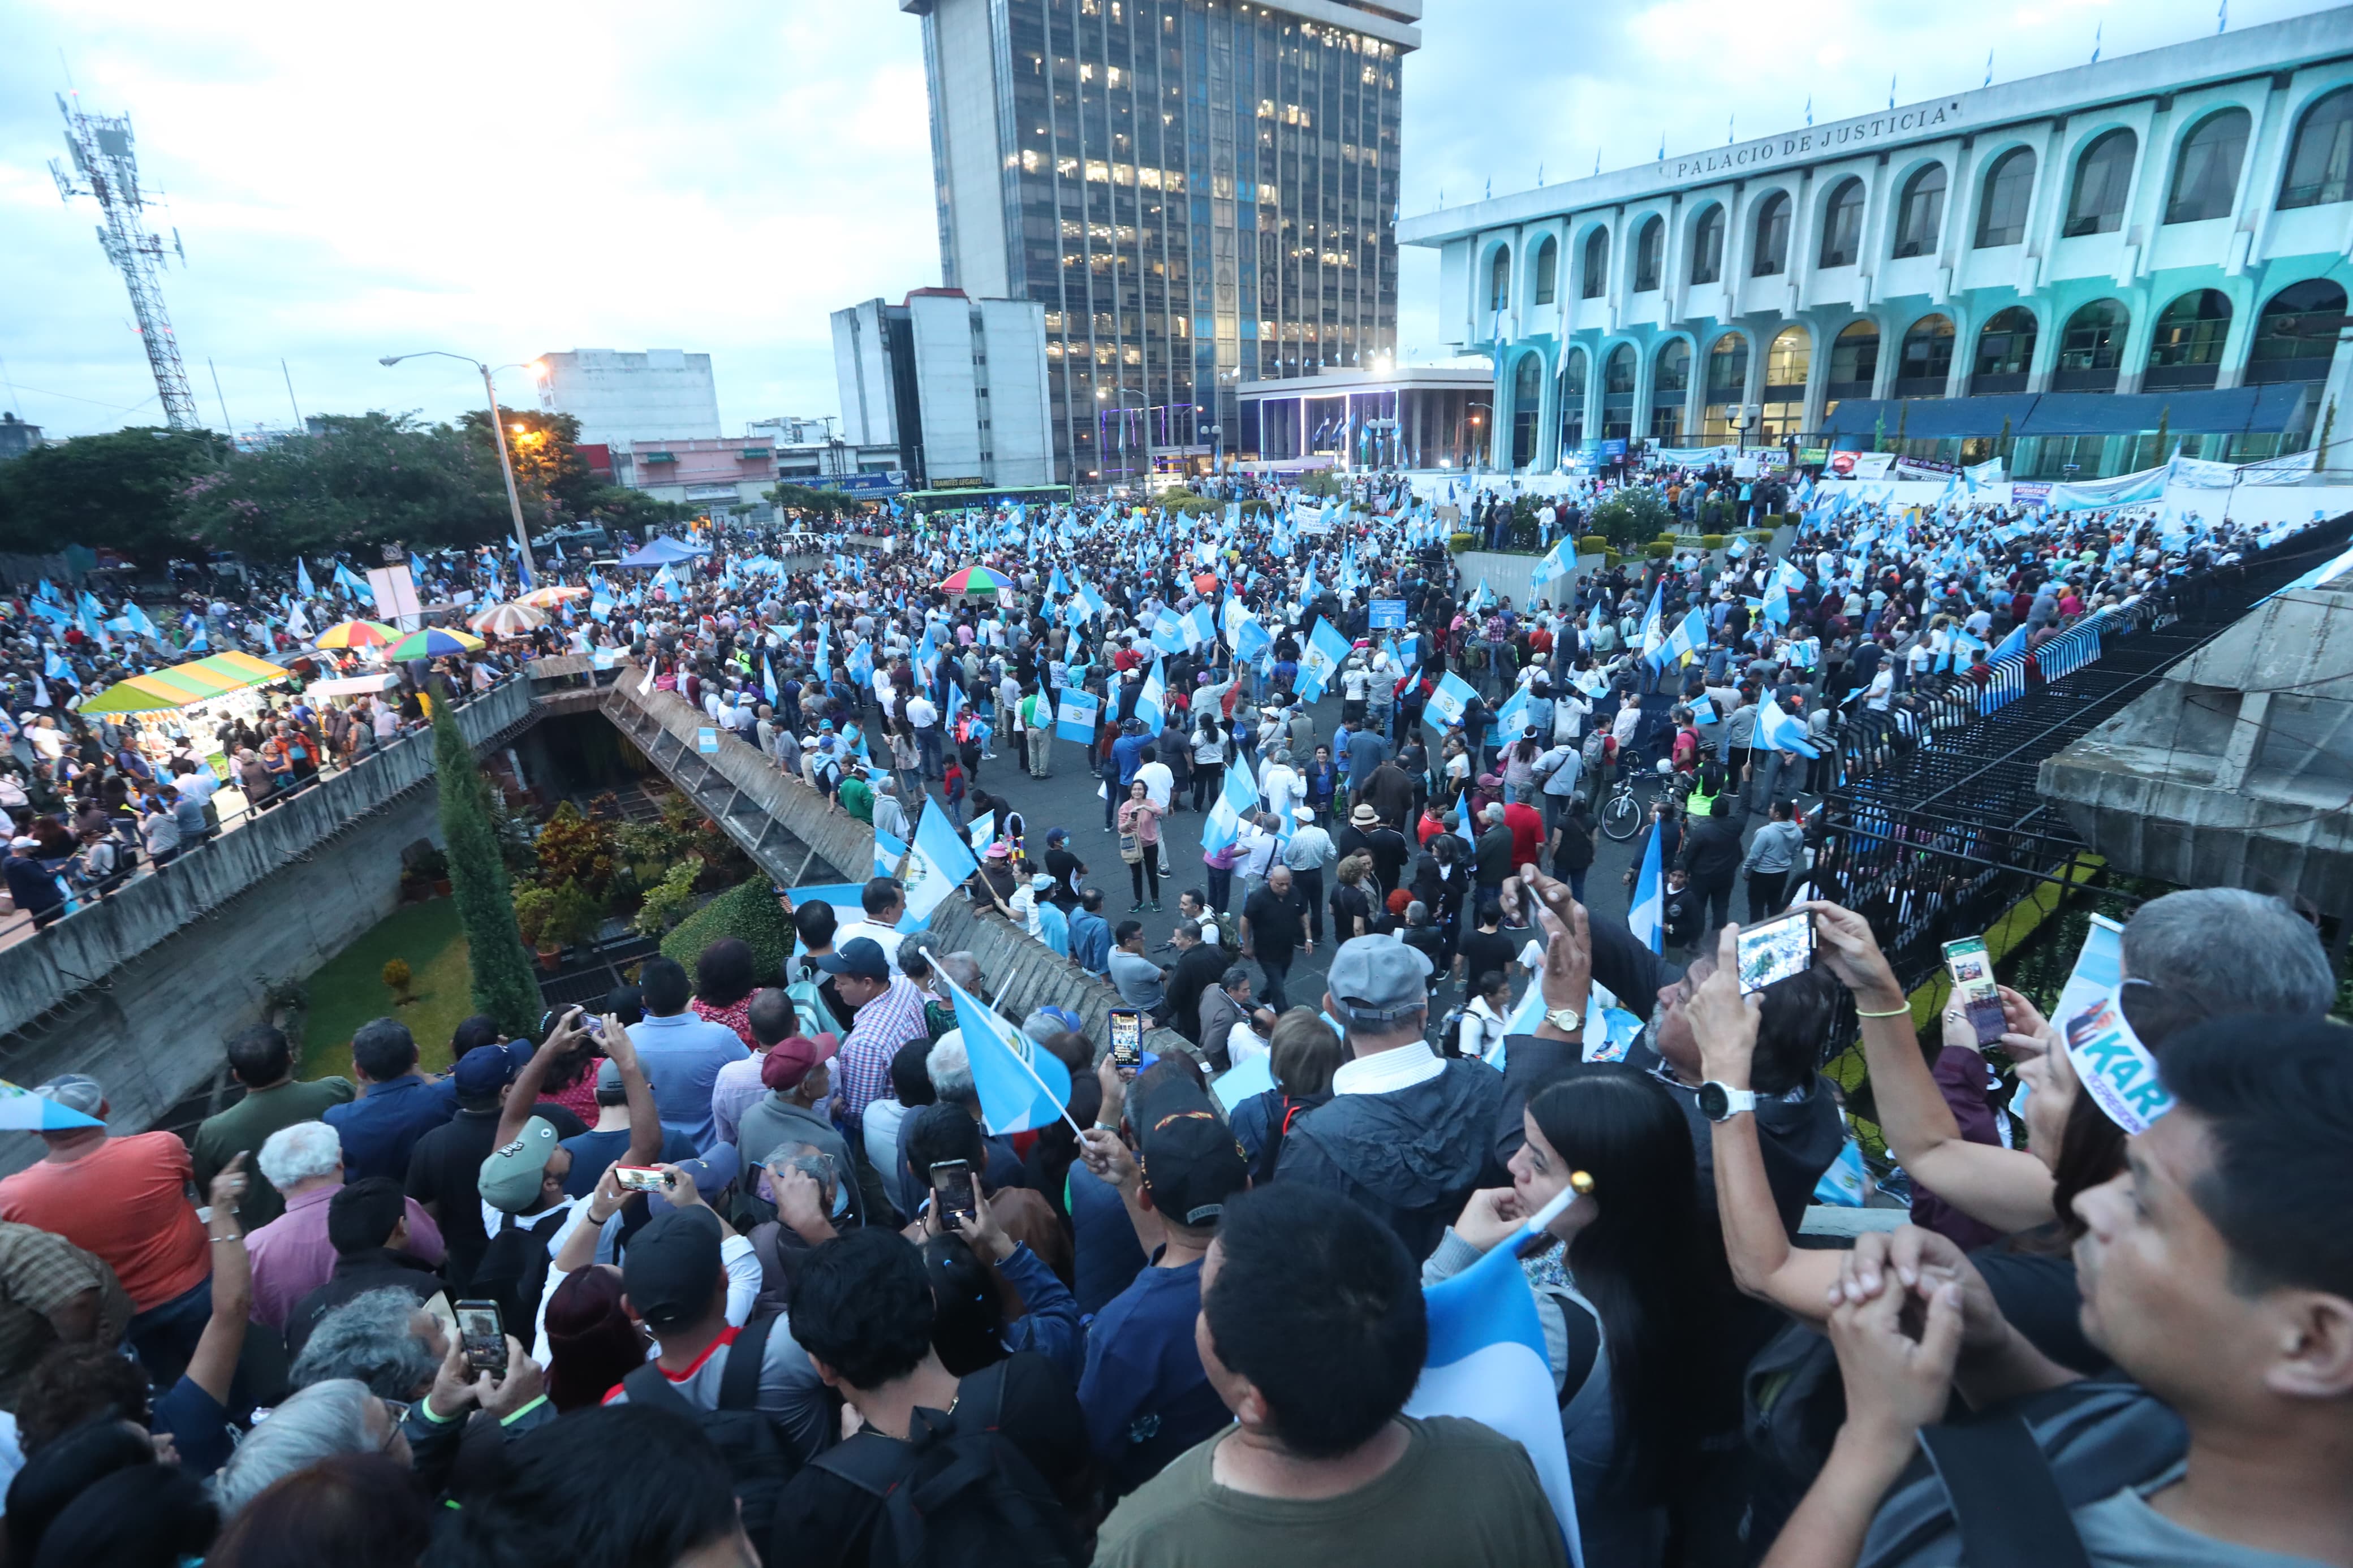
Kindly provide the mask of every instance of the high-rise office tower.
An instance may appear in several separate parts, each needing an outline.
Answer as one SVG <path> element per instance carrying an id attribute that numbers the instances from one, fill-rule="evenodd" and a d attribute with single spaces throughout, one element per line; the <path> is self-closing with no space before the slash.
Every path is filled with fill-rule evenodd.
<path id="1" fill-rule="evenodd" d="M 1206 458 L 1240 431 L 1235 389 L 1241 382 L 1369 363 L 1395 349 L 1401 59 L 1419 43 L 1420 0 L 1286 0 L 1276 5 L 1211 0 L 900 0 L 923 25 L 944 283 L 976 298 L 1027 298 L 1044 306 L 1058 480 L 1084 484 L 1139 481 L 1148 449 L 1163 469 Z"/>

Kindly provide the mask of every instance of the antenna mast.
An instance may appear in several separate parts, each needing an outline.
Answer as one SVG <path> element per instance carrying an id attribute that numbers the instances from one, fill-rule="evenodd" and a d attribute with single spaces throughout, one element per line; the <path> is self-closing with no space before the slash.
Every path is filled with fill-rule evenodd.
<path id="1" fill-rule="evenodd" d="M 58 103 L 65 121 L 74 173 L 54 159 L 48 165 L 64 200 L 85 195 L 96 198 L 107 221 L 96 231 L 109 259 L 123 276 L 167 422 L 174 429 L 197 428 L 199 418 L 159 285 L 166 243 L 145 226 L 129 116 L 90 116 L 59 94 Z M 170 248 L 185 259 L 175 232 Z"/>

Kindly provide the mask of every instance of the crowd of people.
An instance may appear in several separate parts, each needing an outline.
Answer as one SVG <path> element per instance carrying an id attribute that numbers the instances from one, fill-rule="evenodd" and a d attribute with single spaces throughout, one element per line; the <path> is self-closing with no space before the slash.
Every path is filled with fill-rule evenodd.
<path id="1" fill-rule="evenodd" d="M 183 1140 L 108 1131 L 106 1085 L 69 1073 L 36 1091 L 79 1117 L 0 1188 L 0 1400 L 10 1563 L 458 1564 L 1578 1563 L 1602 1568 L 1975 1563 L 2353 1563 L 2353 1263 L 2333 1216 L 2353 1193 L 2353 1066 L 2319 936 L 2280 900 L 2224 889 L 2154 898 L 2127 921 L 2104 1012 L 2043 1014 L 2005 989 L 1999 1079 L 1957 1005 L 1924 1054 L 1907 996 L 1794 796 L 1835 782 L 1838 732 L 2068 627 L 2166 595 L 2247 542 L 2138 519 L 1814 504 L 1796 545 L 1588 570 L 1522 607 L 1461 579 L 1436 506 L 1384 479 L 1325 507 L 1248 485 L 1207 515 L 1048 510 L 875 523 L 889 547 L 780 562 L 762 534 L 723 528 L 650 583 L 607 564 L 548 573 L 581 591 L 501 659 L 578 653 L 681 699 L 902 848 L 934 811 L 987 827 L 966 895 L 1102 976 L 1170 1043 L 1130 1066 L 1060 1007 L 1018 1020 L 1025 1048 L 1068 1073 L 1058 1118 L 1004 1131 L 963 1000 L 995 995 L 976 958 L 900 928 L 908 882 L 877 874 L 854 921 L 780 890 L 794 951 L 770 973 L 729 938 L 515 1038 L 469 1018 L 437 1078 L 395 1018 L 353 1036 L 349 1076 L 298 1080 L 290 1042 L 264 1027 L 225 1043 L 239 1100 Z M 1529 1302 L 1551 1401 L 1535 1441 L 1433 1397 L 1424 1372 L 1465 1352 L 1437 1302 L 1497 1255 Z M 1859 1030 L 1876 1125 L 1911 1186 L 1910 1223 L 1832 1250 L 1800 1244 L 1805 1210 L 1849 1139 L 1829 1059 Z M 1588 899 L 1597 803 L 1630 756 L 1664 765 L 1651 832 L 1675 899 L 1655 942 Z M 132 771 L 72 709 L 30 705 L 15 866 L 40 823 Z M 1729 901 L 1745 876 L 1748 921 L 1791 907 L 1812 925 L 1811 966 L 1745 990 Z M 1101 783 L 1104 821 L 1029 830 L 1021 803 L 1071 759 Z M 438 565 L 435 595 L 501 593 L 494 556 Z M 1203 817 L 1200 870 L 1170 863 L 1168 818 Z M 342 757 L 299 692 L 279 722 Z M 1175 900 L 1167 964 L 1141 921 Z M 938 585 L 969 566 L 1002 574 L 993 593 Z"/>

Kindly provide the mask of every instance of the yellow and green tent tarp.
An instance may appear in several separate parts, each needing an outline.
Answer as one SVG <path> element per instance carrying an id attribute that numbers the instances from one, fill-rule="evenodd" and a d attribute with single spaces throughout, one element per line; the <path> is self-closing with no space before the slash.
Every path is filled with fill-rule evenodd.
<path id="1" fill-rule="evenodd" d="M 288 670 L 241 652 L 230 651 L 164 669 L 125 678 L 79 709 L 86 715 L 119 714 L 162 710 L 184 707 L 227 692 L 284 679 Z"/>

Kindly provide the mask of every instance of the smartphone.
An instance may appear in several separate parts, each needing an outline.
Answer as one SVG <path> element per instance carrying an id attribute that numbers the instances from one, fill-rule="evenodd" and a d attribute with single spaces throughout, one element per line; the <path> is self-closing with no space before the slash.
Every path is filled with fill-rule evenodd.
<path id="1" fill-rule="evenodd" d="M 668 1190 L 670 1184 L 669 1173 L 658 1168 L 617 1165 L 614 1167 L 617 1183 L 624 1191 L 643 1192 L 660 1192 Z"/>
<path id="2" fill-rule="evenodd" d="M 959 1160 L 934 1163 L 930 1168 L 931 1184 L 943 1210 L 943 1224 L 949 1229 L 961 1229 L 965 1221 L 976 1218 L 976 1199 L 968 1162 Z"/>
<path id="3" fill-rule="evenodd" d="M 1953 994 L 1974 1029 L 1979 1048 L 2000 1043 L 2005 1029 L 2004 1015 L 1986 942 L 1981 936 L 1943 943 L 1942 952 L 1953 982 Z"/>
<path id="4" fill-rule="evenodd" d="M 1810 910 L 1795 910 L 1741 929 L 1736 941 L 1741 992 L 1751 993 L 1806 971 L 1812 964 L 1816 935 Z"/>
<path id="5" fill-rule="evenodd" d="M 1122 1008 L 1110 1010 L 1109 1018 L 1111 1054 L 1115 1066 L 1133 1069 L 1140 1065 L 1142 1057 L 1143 1016 L 1138 1010 Z"/>
<path id="6" fill-rule="evenodd" d="M 454 1308 L 468 1369 L 473 1375 L 487 1372 L 497 1377 L 503 1377 L 508 1368 L 506 1341 L 500 1308 L 494 1300 L 459 1300 Z"/>

